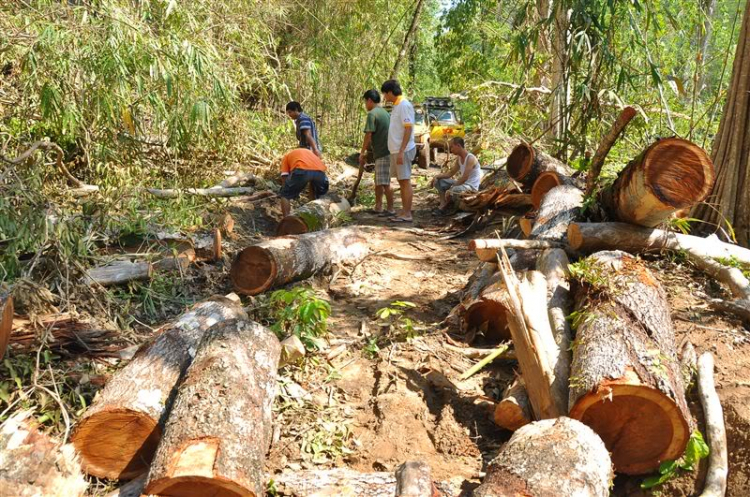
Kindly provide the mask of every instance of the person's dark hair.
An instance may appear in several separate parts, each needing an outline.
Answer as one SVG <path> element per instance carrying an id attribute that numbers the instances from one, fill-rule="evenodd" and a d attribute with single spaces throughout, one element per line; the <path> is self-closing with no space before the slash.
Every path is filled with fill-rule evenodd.
<path id="1" fill-rule="evenodd" d="M 398 81 L 394 79 L 388 80 L 383 83 L 381 87 L 381 92 L 384 93 L 391 92 L 395 96 L 402 95 L 402 89 Z"/>
<path id="2" fill-rule="evenodd" d="M 377 90 L 373 89 L 369 89 L 364 93 L 362 98 L 365 100 L 370 100 L 374 103 L 378 104 L 381 100 L 380 95 Z"/>
<path id="3" fill-rule="evenodd" d="M 452 140 L 452 142 L 462 147 L 463 148 L 465 148 L 465 142 L 463 138 L 459 137 L 453 137 Z"/>
<path id="4" fill-rule="evenodd" d="M 302 107 L 300 103 L 295 101 L 290 101 L 290 102 L 286 104 L 286 111 L 291 111 L 302 112 Z"/>

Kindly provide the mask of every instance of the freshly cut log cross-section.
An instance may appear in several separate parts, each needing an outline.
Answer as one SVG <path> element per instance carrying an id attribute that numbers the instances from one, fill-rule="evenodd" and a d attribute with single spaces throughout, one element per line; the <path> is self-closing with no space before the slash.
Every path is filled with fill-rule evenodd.
<path id="1" fill-rule="evenodd" d="M 0 295 L 0 359 L 2 359 L 7 348 L 10 338 L 12 332 L 14 309 L 12 296 L 9 293 L 4 295 Z"/>
<path id="2" fill-rule="evenodd" d="M 604 444 L 597 434 L 580 422 L 564 417 L 530 423 L 517 430 L 495 459 L 489 464 L 484 483 L 472 493 L 476 497 L 532 496 L 536 497 L 571 496 L 607 497 L 613 476 L 610 458 Z"/>
<path id="3" fill-rule="evenodd" d="M 527 143 L 521 143 L 514 148 L 507 160 L 506 167 L 509 176 L 516 181 L 522 184 L 524 191 L 529 191 L 541 173 L 548 171 L 554 171 L 560 175 L 569 176 L 573 171 L 566 165 L 554 158 L 544 153 L 539 151 Z"/>
<path id="4" fill-rule="evenodd" d="M 309 202 L 294 211 L 291 215 L 283 218 L 278 227 L 276 234 L 279 236 L 301 234 L 328 229 L 342 223 L 343 218 L 339 214 L 350 210 L 350 204 L 346 199 L 342 199 L 331 196 L 328 196 Z"/>
<path id="5" fill-rule="evenodd" d="M 533 419 L 532 411 L 527 391 L 521 378 L 517 378 L 508 387 L 504 392 L 502 400 L 496 405 L 494 413 L 494 420 L 496 424 L 510 431 L 514 431 L 530 423 Z"/>
<path id="6" fill-rule="evenodd" d="M 570 417 L 582 421 L 599 434 L 610 452 L 616 471 L 628 474 L 644 474 L 656 470 L 663 461 L 677 459 L 682 455 L 690 435 L 692 422 L 684 396 L 684 389 L 667 298 L 663 289 L 646 267 L 634 258 L 622 252 L 598 252 L 586 260 L 588 276 L 583 275 L 581 288 L 576 298 L 576 306 L 579 317 L 570 380 Z"/>
<path id="7" fill-rule="evenodd" d="M 256 295 L 274 287 L 308 278 L 334 264 L 347 261 L 351 262 L 361 260 L 367 253 L 368 249 L 365 236 L 358 229 L 342 228 L 272 239 L 246 248 L 238 254 L 231 268 L 230 276 L 237 291 L 249 295 Z"/>
<path id="8" fill-rule="evenodd" d="M 465 305 L 465 310 L 462 314 L 462 327 L 465 331 L 476 330 L 483 330 L 486 337 L 492 341 L 497 343 L 509 340 L 511 337 L 507 319 L 507 292 L 498 274 L 495 282 L 487 286 L 476 299 Z"/>
<path id="9" fill-rule="evenodd" d="M 192 309 L 158 331 L 154 338 L 141 347 L 127 366 L 116 372 L 83 416 L 73 435 L 73 442 L 82 459 L 83 467 L 90 475 L 113 479 L 132 479 L 147 470 L 162 433 L 163 422 L 176 392 L 176 384 L 189 365 L 204 334 L 212 325 L 228 319 L 247 318 L 238 300 L 218 296 L 195 305 Z"/>
<path id="10" fill-rule="evenodd" d="M 706 198 L 713 186 L 715 178 L 713 163 L 703 149 L 689 141 L 677 138 L 669 138 L 659 140 L 646 149 L 641 155 L 629 163 L 619 176 L 612 186 L 602 191 L 600 198 L 605 207 L 616 220 L 648 227 L 654 227 L 665 221 L 676 211 L 690 207 Z"/>
<path id="11" fill-rule="evenodd" d="M 582 189 L 583 181 L 575 179 L 569 176 L 562 175 L 556 171 L 545 171 L 538 176 L 531 189 L 531 201 L 534 209 L 539 209 L 546 194 L 554 188 L 563 185 L 569 185 Z"/>
<path id="12" fill-rule="evenodd" d="M 179 389 L 150 471 L 145 493 L 163 496 L 188 497 L 218 496 L 237 497 L 257 497 L 265 495 L 264 459 L 271 442 L 272 432 L 272 408 L 277 388 L 277 370 L 281 347 L 277 338 L 270 330 L 256 323 L 245 320 L 230 320 L 213 326 L 205 335 Z"/>

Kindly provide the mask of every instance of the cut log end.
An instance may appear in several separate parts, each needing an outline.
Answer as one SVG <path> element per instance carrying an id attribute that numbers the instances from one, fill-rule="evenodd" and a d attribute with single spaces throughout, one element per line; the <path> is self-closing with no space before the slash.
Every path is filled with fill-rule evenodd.
<path id="1" fill-rule="evenodd" d="M 301 217 L 292 215 L 286 217 L 280 222 L 276 232 L 276 236 L 297 235 L 307 233 L 309 230 L 307 225 Z"/>
<path id="2" fill-rule="evenodd" d="M 570 223 L 568 227 L 567 234 L 568 243 L 570 247 L 574 250 L 580 250 L 583 244 L 583 236 L 581 232 L 580 227 L 577 223 Z"/>
<path id="3" fill-rule="evenodd" d="M 507 160 L 506 165 L 507 171 L 511 178 L 517 181 L 519 181 L 529 174 L 531 170 L 535 154 L 533 147 L 526 143 L 522 143 L 514 148 Z"/>
<path id="4" fill-rule="evenodd" d="M 12 296 L 8 295 L 5 297 L 0 296 L 0 360 L 4 357 L 5 352 L 9 343 L 12 331 L 14 308 Z"/>
<path id="5" fill-rule="evenodd" d="M 261 293 L 271 287 L 278 271 L 276 263 L 272 256 L 267 250 L 262 247 L 256 246 L 250 246 L 240 252 L 231 268 L 230 275 L 232 281 L 236 289 L 241 293 L 248 295 L 256 295 Z"/>
<path id="6" fill-rule="evenodd" d="M 501 303 L 494 300 L 480 300 L 473 303 L 468 307 L 464 316 L 464 322 L 467 330 L 477 330 L 487 328 L 484 332 L 486 337 L 493 342 L 500 342 L 510 340 L 511 337 L 507 319 L 507 308 Z"/>
<path id="7" fill-rule="evenodd" d="M 187 497 L 201 497 L 210 496 L 233 497 L 256 497 L 256 494 L 230 481 L 215 479 L 207 477 L 187 476 L 174 478 L 165 478 L 156 481 L 149 485 L 148 490 L 149 494 L 162 496 Z"/>
<path id="8" fill-rule="evenodd" d="M 541 173 L 533 185 L 531 191 L 531 199 L 533 207 L 538 210 L 545 195 L 554 188 L 563 184 L 559 174 L 554 171 L 548 171 Z"/>
<path id="9" fill-rule="evenodd" d="M 612 381 L 596 392 L 590 393 L 580 398 L 570 411 L 570 417 L 579 420 L 593 429 L 601 437 L 612 456 L 612 461 L 617 471 L 627 474 L 644 474 L 652 472 L 663 461 L 676 459 L 681 456 L 690 435 L 690 430 L 681 411 L 675 402 L 656 389 L 645 385 L 633 384 L 638 382 L 636 377 Z"/>
<path id="10" fill-rule="evenodd" d="M 678 209 L 687 208 L 704 199 L 709 194 L 714 182 L 714 168 L 712 162 L 704 150 L 691 142 L 676 138 L 659 140 L 646 154 L 644 167 L 647 181 L 656 197 L 666 204 Z"/>
<path id="11" fill-rule="evenodd" d="M 155 452 L 161 435 L 161 429 L 154 420 L 138 412 L 120 409 L 102 411 L 84 420 L 79 426 L 73 436 L 73 444 L 80 455 L 86 472 L 98 477 L 114 479 L 128 479 L 136 477 L 146 471 Z"/>

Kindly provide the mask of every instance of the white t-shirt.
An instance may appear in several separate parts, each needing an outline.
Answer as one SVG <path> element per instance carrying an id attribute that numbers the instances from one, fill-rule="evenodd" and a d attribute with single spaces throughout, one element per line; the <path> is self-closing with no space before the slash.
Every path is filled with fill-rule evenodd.
<path id="1" fill-rule="evenodd" d="M 391 154 L 395 154 L 400 151 L 403 135 L 406 127 L 414 127 L 415 119 L 415 112 L 411 103 L 406 99 L 399 95 L 392 109 L 391 113 L 388 137 L 388 149 Z M 412 149 L 416 146 L 414 140 L 414 133 L 412 132 L 405 150 L 408 151 Z"/>

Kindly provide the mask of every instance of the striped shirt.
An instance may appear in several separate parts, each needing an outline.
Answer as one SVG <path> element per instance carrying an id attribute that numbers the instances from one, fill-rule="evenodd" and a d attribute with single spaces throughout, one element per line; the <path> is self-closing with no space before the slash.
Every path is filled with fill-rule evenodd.
<path id="1" fill-rule="evenodd" d="M 322 148 L 318 137 L 316 125 L 310 116 L 303 112 L 302 111 L 295 122 L 296 128 L 296 135 L 299 142 L 299 147 L 304 148 L 311 149 L 311 147 L 308 143 L 304 131 L 307 130 L 311 130 L 311 133 L 319 151 L 322 152 Z"/>

